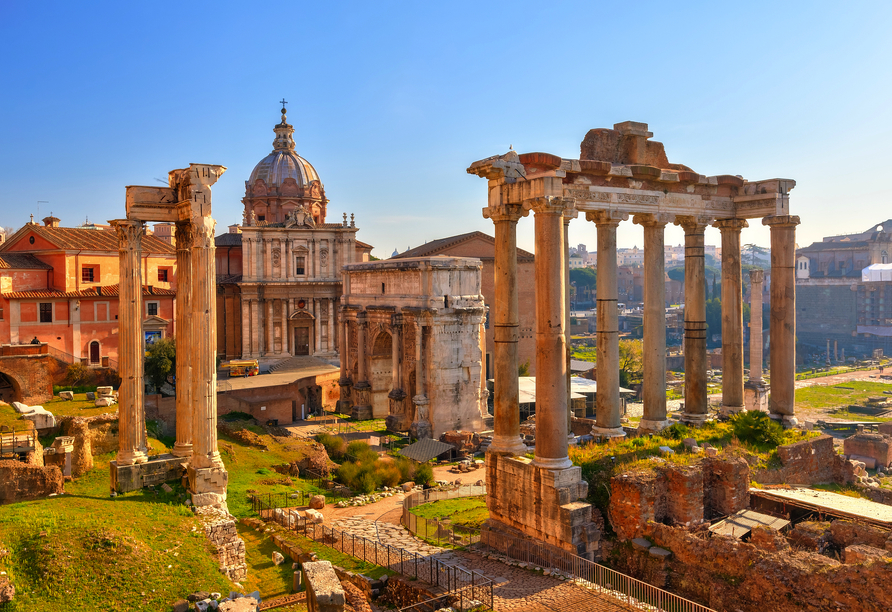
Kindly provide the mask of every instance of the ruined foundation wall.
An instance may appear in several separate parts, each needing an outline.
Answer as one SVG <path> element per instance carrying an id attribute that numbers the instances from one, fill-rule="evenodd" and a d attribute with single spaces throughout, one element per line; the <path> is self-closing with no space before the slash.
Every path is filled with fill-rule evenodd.
<path id="1" fill-rule="evenodd" d="M 64 480 L 61 470 L 55 466 L 46 467 L 26 464 L 18 461 L 5 460 L 0 462 L 0 504 L 43 498 L 53 494 L 59 494 L 64 493 Z"/>
<path id="2" fill-rule="evenodd" d="M 781 469 L 771 470 L 758 470 L 753 473 L 753 480 L 761 484 L 789 484 L 808 485 L 826 483 L 848 484 L 855 480 L 854 467 L 834 450 L 832 436 L 823 435 L 817 438 L 778 447 L 777 452 L 782 465 Z"/>
<path id="3" fill-rule="evenodd" d="M 118 435 L 118 415 L 108 413 L 89 417 L 72 417 L 63 419 L 61 428 L 64 435 L 74 437 L 74 446 L 72 456 L 72 476 L 76 478 L 84 474 L 93 467 L 93 455 L 118 451 L 119 446 Z"/>
<path id="4" fill-rule="evenodd" d="M 235 518 L 224 511 L 217 509 L 212 506 L 204 506 L 197 509 L 197 513 L 201 520 L 207 538 L 216 548 L 220 571 L 234 582 L 239 582 L 247 576 L 247 567 L 245 559 L 245 545 L 238 535 Z"/>

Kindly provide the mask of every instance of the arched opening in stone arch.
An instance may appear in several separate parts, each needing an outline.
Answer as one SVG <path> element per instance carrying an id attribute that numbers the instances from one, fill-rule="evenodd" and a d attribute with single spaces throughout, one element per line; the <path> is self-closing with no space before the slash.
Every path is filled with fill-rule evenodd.
<path id="1" fill-rule="evenodd" d="M 372 409 L 374 418 L 385 418 L 389 413 L 389 402 L 388 395 L 391 389 L 392 377 L 392 338 L 389 332 L 382 331 L 374 338 L 370 359 L 371 378 L 370 382 L 372 389 Z"/>
<path id="2" fill-rule="evenodd" d="M 0 400 L 9 403 L 16 401 L 22 402 L 22 395 L 20 386 L 18 382 L 15 378 L 0 371 Z"/>

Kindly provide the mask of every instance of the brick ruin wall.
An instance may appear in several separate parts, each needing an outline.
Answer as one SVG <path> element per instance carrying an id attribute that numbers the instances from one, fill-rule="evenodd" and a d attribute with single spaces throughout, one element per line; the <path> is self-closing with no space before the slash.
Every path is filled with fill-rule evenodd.
<path id="1" fill-rule="evenodd" d="M 855 480 L 854 467 L 834 450 L 832 436 L 822 435 L 816 438 L 778 447 L 776 451 L 783 467 L 772 470 L 763 469 L 754 471 L 753 480 L 761 484 L 784 484 L 809 485 L 825 483 L 850 484 Z"/>
<path id="2" fill-rule="evenodd" d="M 238 582 L 247 577 L 247 567 L 245 559 L 245 544 L 238 535 L 235 518 L 227 513 L 212 506 L 206 506 L 195 509 L 200 518 L 207 538 L 215 547 L 220 571 L 234 582 Z"/>
<path id="3" fill-rule="evenodd" d="M 107 413 L 90 417 L 64 417 L 61 422 L 61 429 L 64 435 L 74 437 L 74 446 L 72 454 L 72 476 L 76 478 L 83 475 L 93 467 L 93 455 L 97 455 L 117 451 L 119 446 L 118 433 L 118 419 L 117 414 Z"/>
<path id="4" fill-rule="evenodd" d="M 30 465 L 19 461 L 5 460 L 0 462 L 0 504 L 43 498 L 53 494 L 64 494 L 64 480 L 61 470 L 56 466 L 47 467 L 36 465 Z"/>
<path id="5" fill-rule="evenodd" d="M 39 405 L 52 399 L 53 372 L 56 368 L 57 360 L 46 354 L 40 355 L 8 356 L 0 356 L 0 371 L 13 381 L 18 388 L 21 399 L 16 400 L 28 405 Z"/>
<path id="6" fill-rule="evenodd" d="M 658 464 L 652 471 L 625 473 L 612 478 L 609 514 L 610 523 L 620 539 L 631 539 L 639 536 L 650 522 L 694 526 L 705 520 L 734 513 L 749 506 L 749 467 L 744 459 L 737 457 L 710 457 L 688 466 L 665 463 Z"/>
<path id="7" fill-rule="evenodd" d="M 627 544 L 617 544 L 609 554 L 610 561 L 616 568 L 638 578 L 719 610 L 739 612 L 801 612 L 805 610 L 817 612 L 873 612 L 892 609 L 892 590 L 883 588 L 892 570 L 892 559 L 868 559 L 862 563 L 846 564 L 816 552 L 790 549 L 784 538 L 771 530 L 752 539 L 760 545 L 720 536 L 707 537 L 684 528 L 650 523 L 644 533 L 653 543 L 672 552 L 668 560 L 658 559 Z M 853 537 L 851 529 L 840 527 L 842 542 L 871 541 L 879 536 L 867 534 Z M 849 543 L 849 550 L 870 545 Z"/>

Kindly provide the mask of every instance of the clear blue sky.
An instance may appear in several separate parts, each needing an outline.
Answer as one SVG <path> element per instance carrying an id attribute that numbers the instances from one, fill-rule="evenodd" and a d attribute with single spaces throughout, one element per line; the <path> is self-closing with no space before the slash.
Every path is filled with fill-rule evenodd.
<path id="1" fill-rule="evenodd" d="M 737 3 L 577 2 L 316 3 L 0 2 L 0 225 L 20 227 L 41 201 L 40 217 L 51 211 L 68 226 L 123 217 L 125 184 L 147 184 L 190 162 L 224 164 L 229 170 L 213 190 L 219 229 L 241 220 L 243 186 L 255 163 L 270 152 L 280 99 L 286 97 L 299 153 L 314 165 L 325 184 L 331 217 L 355 212 L 361 239 L 374 245 L 379 256 L 440 237 L 473 230 L 493 231 L 479 211 L 485 203 L 485 181 L 464 173 L 472 161 L 508 150 L 544 151 L 575 159 L 586 130 L 626 120 L 646 121 L 673 161 L 705 174 L 739 174 L 752 180 L 782 176 L 797 180 L 790 207 L 803 218 L 797 241 L 805 245 L 826 234 L 859 231 L 890 217 L 892 2 L 743 2 Z M 571 226 L 571 242 L 596 246 L 594 225 L 578 219 Z M 641 245 L 641 229 L 629 223 L 620 226 L 620 246 Z M 768 232 L 760 226 L 745 232 L 743 241 L 767 244 Z M 522 221 L 520 245 L 532 250 L 532 217 Z M 681 231 L 673 227 L 666 242 L 681 242 Z M 718 244 L 718 231 L 710 229 L 706 241 Z"/>

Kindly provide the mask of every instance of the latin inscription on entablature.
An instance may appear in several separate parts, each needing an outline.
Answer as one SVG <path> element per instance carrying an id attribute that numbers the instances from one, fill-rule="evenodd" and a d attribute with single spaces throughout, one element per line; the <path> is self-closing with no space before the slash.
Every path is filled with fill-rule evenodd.
<path id="1" fill-rule="evenodd" d="M 594 190 L 582 188 L 573 188 L 568 186 L 563 193 L 565 197 L 575 199 L 580 210 L 585 210 L 587 202 L 594 204 L 594 208 L 600 208 L 600 204 L 614 205 L 618 209 L 632 213 L 637 212 L 646 212 L 653 207 L 657 207 L 668 212 L 680 214 L 718 213 L 724 217 L 735 210 L 734 203 L 729 199 L 704 199 L 699 195 L 680 193 L 641 192 L 632 190 L 614 191 Z"/>

